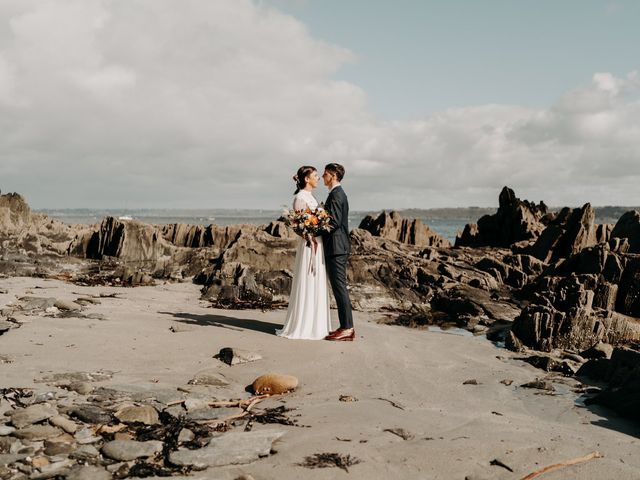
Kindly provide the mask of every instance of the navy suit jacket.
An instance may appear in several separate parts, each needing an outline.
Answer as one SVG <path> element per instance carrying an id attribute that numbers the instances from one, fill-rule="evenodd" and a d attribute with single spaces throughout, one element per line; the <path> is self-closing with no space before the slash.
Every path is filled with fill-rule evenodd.
<path id="1" fill-rule="evenodd" d="M 330 223 L 331 231 L 322 234 L 325 256 L 346 255 L 350 254 L 350 244 L 348 223 L 349 207 L 347 196 L 341 186 L 336 186 L 329 194 L 325 203 L 325 208 L 331 217 Z"/>

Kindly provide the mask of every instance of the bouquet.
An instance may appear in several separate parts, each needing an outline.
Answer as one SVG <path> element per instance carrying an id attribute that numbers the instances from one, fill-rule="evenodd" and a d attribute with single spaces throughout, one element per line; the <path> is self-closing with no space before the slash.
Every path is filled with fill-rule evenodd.
<path id="1" fill-rule="evenodd" d="M 284 217 L 285 224 L 292 228 L 295 233 L 299 235 L 307 241 L 307 246 L 311 247 L 315 242 L 314 237 L 330 230 L 330 216 L 322 204 L 314 209 L 308 208 L 304 210 L 285 210 Z"/>

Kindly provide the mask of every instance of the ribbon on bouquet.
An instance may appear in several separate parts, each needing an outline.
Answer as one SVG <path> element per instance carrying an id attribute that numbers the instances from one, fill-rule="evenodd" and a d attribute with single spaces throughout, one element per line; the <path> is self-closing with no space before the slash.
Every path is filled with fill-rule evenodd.
<path id="1" fill-rule="evenodd" d="M 307 245 L 312 250 L 308 269 L 308 273 L 314 276 L 316 272 L 315 265 L 315 261 L 316 253 L 318 245 L 317 241 L 314 236 L 307 239 Z"/>

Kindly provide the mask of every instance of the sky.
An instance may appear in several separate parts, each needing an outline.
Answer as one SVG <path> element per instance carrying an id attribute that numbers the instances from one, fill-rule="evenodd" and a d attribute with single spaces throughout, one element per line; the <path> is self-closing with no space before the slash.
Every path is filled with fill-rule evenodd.
<path id="1" fill-rule="evenodd" d="M 0 190 L 21 192 L 34 208 L 277 208 L 292 201 L 293 176 L 299 166 L 341 162 L 347 173 L 343 182 L 353 210 L 496 205 L 500 189 L 508 184 L 519 197 L 554 205 L 640 205 L 640 59 L 636 53 L 640 40 L 640 3 L 634 1 L 556 0 L 519 1 L 335 0 L 0 0 Z M 321 185 L 315 193 L 321 201 L 327 193 Z"/>

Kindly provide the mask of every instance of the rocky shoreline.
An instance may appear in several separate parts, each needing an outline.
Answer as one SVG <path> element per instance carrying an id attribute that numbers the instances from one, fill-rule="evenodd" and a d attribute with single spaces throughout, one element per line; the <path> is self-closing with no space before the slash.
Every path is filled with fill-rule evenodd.
<path id="1" fill-rule="evenodd" d="M 536 204 L 518 199 L 513 191 L 505 187 L 499 197 L 499 207 L 495 215 L 487 215 L 465 228 L 453 245 L 418 220 L 402 218 L 396 211 L 365 218 L 351 234 L 353 252 L 349 267 L 350 294 L 356 311 L 386 313 L 386 322 L 418 328 L 432 325 L 463 328 L 523 354 L 529 363 L 543 370 L 579 379 L 590 394 L 589 401 L 604 405 L 627 417 L 638 420 L 640 399 L 640 212 L 625 212 L 615 225 L 596 224 L 593 208 L 588 204 L 580 208 L 550 212 L 544 203 Z M 32 212 L 23 198 L 16 194 L 0 195 L 0 274 L 6 277 L 27 276 L 62 280 L 79 285 L 136 286 L 168 282 L 193 282 L 201 286 L 202 300 L 217 308 L 276 308 L 287 304 L 296 238 L 279 220 L 266 225 L 201 226 L 178 224 L 158 226 L 108 217 L 96 226 L 70 226 Z M 3 309 L 0 313 L 0 334 L 21 326 L 21 315 L 33 300 L 25 299 L 18 309 Z M 30 306 L 55 316 L 83 315 L 78 303 L 45 303 Z M 45 407 L 66 413 L 65 402 Z M 20 391 L 3 393 L 19 401 Z"/>

